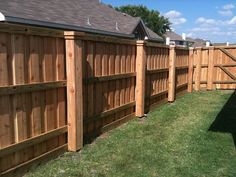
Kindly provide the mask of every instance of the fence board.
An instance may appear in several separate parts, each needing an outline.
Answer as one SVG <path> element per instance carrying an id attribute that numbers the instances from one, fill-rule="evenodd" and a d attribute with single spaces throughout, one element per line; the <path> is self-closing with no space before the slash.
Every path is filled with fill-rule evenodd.
<path id="1" fill-rule="evenodd" d="M 87 111 L 87 115 L 84 115 L 84 127 L 88 127 L 88 131 L 83 135 L 88 138 L 92 138 L 101 132 L 103 128 L 115 121 L 134 113 L 134 109 L 129 107 L 125 109 L 118 109 L 119 107 L 127 104 L 135 100 L 130 99 L 132 93 L 134 98 L 134 86 L 135 86 L 133 82 L 135 78 L 135 67 L 131 65 L 131 63 L 135 64 L 136 57 L 134 45 L 128 43 L 118 44 L 107 42 L 85 40 L 87 39 L 83 37 L 85 55 L 84 59 L 87 65 L 86 69 L 83 83 L 85 91 L 84 100 L 88 99 L 87 103 L 84 109 L 90 111 Z M 104 112 L 108 112 L 114 109 L 119 110 L 112 113 L 105 116 Z"/>
<path id="2" fill-rule="evenodd" d="M 9 172 L 17 166 L 33 159 L 59 146 L 57 143 L 51 146 L 53 140 L 41 142 L 21 149 L 17 147 L 22 141 L 27 143 L 30 139 L 47 133 L 44 119 L 45 109 L 48 105 L 48 101 L 45 101 L 46 92 L 49 92 L 47 99 L 49 99 L 51 95 L 56 95 L 59 90 L 65 90 L 66 82 L 62 83 L 61 81 L 65 80 L 65 77 L 58 77 L 58 81 L 55 77 L 56 57 L 58 52 L 56 49 L 56 37 L 51 37 L 32 35 L 14 32 L 10 33 L 0 32 L 0 115 L 0 151 L 2 154 L 2 149 L 10 146 L 14 146 L 17 148 L 9 154 L 0 157 L 0 173 L 9 171 Z M 66 99 L 61 93 L 60 95 L 60 103 L 56 97 L 54 97 L 54 106 L 49 108 L 48 111 L 54 112 L 59 111 L 60 117 L 56 114 L 50 115 L 50 120 L 59 119 L 61 126 L 66 125 L 65 107 Z M 60 74 L 65 76 L 64 61 L 65 63 L 64 52 L 64 39 L 58 39 L 62 45 L 60 49 L 59 65 L 64 69 L 60 69 Z M 61 145 L 66 144 L 66 139 L 65 132 L 63 132 L 64 139 Z M 47 77 L 43 78 L 43 74 L 48 66 Z M 57 125 L 53 125 L 50 130 L 56 129 Z M 58 143 L 58 135 L 55 139 Z M 50 48 L 51 52 L 48 51 Z M 46 57 L 51 57 L 50 59 Z"/>

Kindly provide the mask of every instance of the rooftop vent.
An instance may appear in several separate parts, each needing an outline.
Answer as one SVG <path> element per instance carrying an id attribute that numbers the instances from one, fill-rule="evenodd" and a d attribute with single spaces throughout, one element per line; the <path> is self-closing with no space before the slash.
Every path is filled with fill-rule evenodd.
<path id="1" fill-rule="evenodd" d="M 0 12 L 0 21 L 5 21 L 6 20 L 4 15 Z"/>
<path id="2" fill-rule="evenodd" d="M 90 19 L 88 16 L 87 21 L 87 25 L 91 26 Z"/>
<path id="3" fill-rule="evenodd" d="M 116 30 L 119 31 L 118 21 L 117 23 L 116 21 Z"/>
<path id="4" fill-rule="evenodd" d="M 182 33 L 182 40 L 186 40 L 186 34 L 184 33 Z"/>

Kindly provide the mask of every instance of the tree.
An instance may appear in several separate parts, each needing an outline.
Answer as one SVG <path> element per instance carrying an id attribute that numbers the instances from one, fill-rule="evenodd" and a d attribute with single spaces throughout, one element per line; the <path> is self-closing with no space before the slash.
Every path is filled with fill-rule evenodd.
<path id="1" fill-rule="evenodd" d="M 170 26 L 171 24 L 169 21 L 169 19 L 161 15 L 160 14 L 158 11 L 154 10 L 150 10 L 145 6 L 141 5 L 137 6 L 132 5 L 129 5 L 125 6 L 115 7 L 115 9 L 119 11 L 127 14 L 134 17 L 141 17 L 141 18 L 147 27 L 148 27 L 156 33 L 161 36 L 162 36 L 167 32 L 165 31 L 170 30 Z"/>

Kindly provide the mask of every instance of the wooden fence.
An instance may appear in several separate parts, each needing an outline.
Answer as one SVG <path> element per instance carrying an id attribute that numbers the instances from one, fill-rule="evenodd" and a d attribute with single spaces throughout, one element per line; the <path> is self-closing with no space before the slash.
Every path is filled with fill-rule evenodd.
<path id="1" fill-rule="evenodd" d="M 176 48 L 176 94 L 180 94 L 184 92 L 188 89 L 188 83 L 189 65 L 189 51 L 188 49 L 180 48 Z"/>
<path id="2" fill-rule="evenodd" d="M 192 92 L 193 88 L 199 90 L 206 87 L 210 90 L 216 88 L 220 89 L 235 88 L 234 70 L 236 48 L 208 48 L 190 49 L 175 47 L 171 47 L 151 42 L 121 39 L 113 37 L 93 35 L 77 32 L 67 32 L 21 26 L 0 24 L 0 35 L 0 175 L 12 174 L 17 175 L 19 171 L 26 169 L 33 163 L 39 163 L 53 155 L 57 155 L 67 150 L 76 151 L 82 148 L 84 142 L 97 136 L 101 133 L 111 129 L 135 117 L 142 117 L 155 105 L 169 101 L 174 102 L 177 95 L 187 91 Z"/>
<path id="3" fill-rule="evenodd" d="M 169 47 L 167 46 L 159 45 L 152 43 L 148 43 L 146 47 L 146 53 L 147 57 L 146 66 L 146 82 L 145 86 L 146 86 L 145 90 L 146 96 L 145 105 L 146 113 L 147 113 L 150 107 L 150 106 L 158 104 L 163 102 L 167 102 L 168 94 L 168 89 L 169 69 Z"/>
<path id="4" fill-rule="evenodd" d="M 235 89 L 236 87 L 236 52 L 236 46 L 231 46 L 229 47 L 224 46 L 220 47 L 200 48 L 194 49 L 193 60 L 194 60 L 193 65 L 194 70 L 193 79 L 194 89 L 198 91 L 198 90 L 203 89 L 211 90 L 216 89 Z"/>
<path id="5" fill-rule="evenodd" d="M 126 119 L 133 117 L 135 112 L 135 97 L 136 69 L 135 65 L 136 61 L 136 42 L 119 42 L 110 39 L 100 40 L 97 38 L 86 38 L 82 39 L 83 51 L 83 106 L 84 133 L 85 139 L 96 136 L 102 132 L 107 130 Z"/>
<path id="6" fill-rule="evenodd" d="M 67 141 L 66 134 L 67 130 L 66 105 L 66 77 L 65 72 L 64 41 L 63 36 L 59 37 L 52 37 L 52 33 L 49 34 L 42 31 L 40 36 L 33 32 L 25 32 L 25 28 L 18 27 L 18 32 L 11 32 L 10 27 L 4 32 L 0 32 L 0 169 L 1 175 L 14 171 L 15 173 L 21 167 L 25 167 L 31 162 L 41 160 L 52 154 L 56 154 L 67 149 Z"/>

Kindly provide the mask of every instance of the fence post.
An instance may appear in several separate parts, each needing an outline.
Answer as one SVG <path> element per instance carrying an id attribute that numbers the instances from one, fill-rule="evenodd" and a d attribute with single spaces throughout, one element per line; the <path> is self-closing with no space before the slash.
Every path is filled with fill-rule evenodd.
<path id="1" fill-rule="evenodd" d="M 213 79 L 214 63 L 214 47 L 209 47 L 209 56 L 208 71 L 207 86 L 207 90 L 213 90 Z"/>
<path id="2" fill-rule="evenodd" d="M 168 102 L 174 102 L 175 98 L 176 80 L 176 53 L 175 48 L 174 46 L 170 46 L 169 57 L 169 81 L 168 85 L 169 83 L 168 92 Z"/>
<path id="3" fill-rule="evenodd" d="M 136 67 L 136 116 L 138 117 L 142 117 L 144 116 L 145 102 L 145 87 L 146 63 L 145 43 L 145 41 L 137 41 L 137 50 Z"/>
<path id="4" fill-rule="evenodd" d="M 189 48 L 189 63 L 188 78 L 188 92 L 190 92 L 190 94 L 193 90 L 193 54 L 194 52 L 193 48 Z"/>
<path id="5" fill-rule="evenodd" d="M 67 85 L 67 107 L 68 129 L 68 150 L 71 151 L 76 151 L 82 148 L 83 144 L 83 110 L 82 79 L 82 41 L 76 38 L 77 37 L 77 33 L 73 32 L 65 32 L 65 36 L 66 58 L 66 63 Z"/>
<path id="6" fill-rule="evenodd" d="M 196 47 L 197 61 L 196 70 L 195 85 L 195 90 L 198 91 L 200 90 L 201 78 L 201 73 L 202 57 L 202 49 L 203 48 L 199 47 L 197 49 Z"/>

